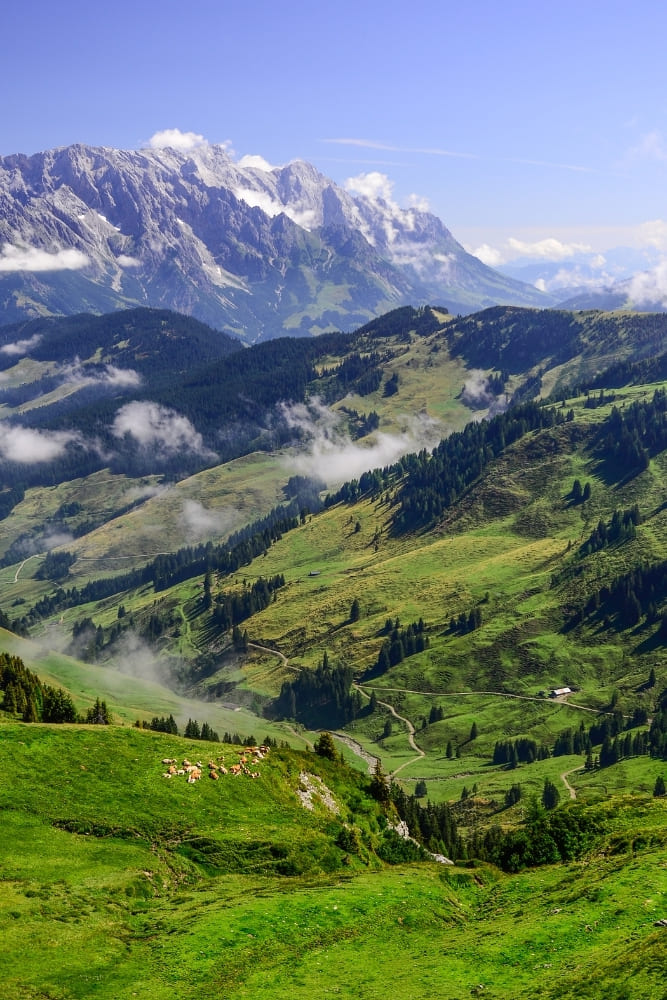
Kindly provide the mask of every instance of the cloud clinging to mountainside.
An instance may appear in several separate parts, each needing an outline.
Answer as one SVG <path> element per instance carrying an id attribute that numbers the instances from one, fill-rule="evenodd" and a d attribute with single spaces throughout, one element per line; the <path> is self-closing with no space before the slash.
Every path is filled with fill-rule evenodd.
<path id="1" fill-rule="evenodd" d="M 83 440 L 78 432 L 62 431 L 42 431 L 0 421 L 0 454 L 5 460 L 18 463 L 29 464 L 52 461 L 63 455 L 68 446 L 74 443 L 82 444 Z"/>
<path id="2" fill-rule="evenodd" d="M 207 508 L 197 501 L 190 499 L 186 499 L 183 504 L 181 520 L 188 543 L 198 542 L 216 535 L 228 534 L 239 521 L 238 512 L 232 508 L 218 509 Z"/>
<path id="3" fill-rule="evenodd" d="M 22 339 L 3 345 L 0 349 L 0 353 L 10 356 L 22 356 L 28 353 L 41 342 L 42 338 L 41 334 L 35 334 L 30 337 Z"/>
<path id="4" fill-rule="evenodd" d="M 404 428 L 399 434 L 375 433 L 371 439 L 353 441 L 341 417 L 317 398 L 312 398 L 308 404 L 282 405 L 281 414 L 288 426 L 298 433 L 300 442 L 296 449 L 284 458 L 285 465 L 300 474 L 323 480 L 330 487 L 360 476 L 363 472 L 391 464 L 406 454 L 435 446 L 443 435 L 441 426 L 425 414 L 405 418 Z"/>
<path id="5" fill-rule="evenodd" d="M 149 401 L 133 401 L 120 408 L 116 414 L 112 427 L 112 433 L 120 439 L 127 434 L 135 440 L 143 450 L 151 450 L 159 457 L 170 457 L 180 453 L 195 453 L 205 458 L 214 457 L 213 453 L 204 445 L 202 436 L 185 416 L 165 406 Z"/>
<path id="6" fill-rule="evenodd" d="M 63 270 L 78 270 L 89 265 L 89 258 L 81 251 L 73 248 L 56 250 L 52 252 L 36 247 L 17 247 L 10 244 L 5 244 L 0 252 L 0 272 L 10 273 L 17 272 L 43 272 Z"/>

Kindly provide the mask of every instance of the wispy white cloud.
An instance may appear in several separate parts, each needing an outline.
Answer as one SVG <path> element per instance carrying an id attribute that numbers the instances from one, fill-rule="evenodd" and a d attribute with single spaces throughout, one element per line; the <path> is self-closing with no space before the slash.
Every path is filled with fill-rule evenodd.
<path id="1" fill-rule="evenodd" d="M 378 171 L 369 171 L 346 179 L 344 183 L 345 189 L 354 195 L 362 197 L 374 203 L 383 202 L 389 210 L 391 216 L 395 218 L 401 217 L 402 224 L 410 227 L 414 222 L 414 212 L 427 212 L 429 208 L 427 199 L 413 192 L 407 196 L 407 208 L 402 209 L 393 198 L 394 182 L 385 174 Z M 388 242 L 392 242 L 392 237 L 388 233 Z M 386 219 L 385 225 L 390 221 Z"/>
<path id="2" fill-rule="evenodd" d="M 509 395 L 505 393 L 495 395 L 490 387 L 488 378 L 482 370 L 473 369 L 466 380 L 461 395 L 461 399 L 467 406 L 478 410 L 482 409 L 487 410 L 489 416 L 493 416 L 505 411 L 509 405 L 510 399 Z"/>
<path id="3" fill-rule="evenodd" d="M 394 205 L 392 197 L 394 184 L 387 175 L 377 171 L 373 171 L 366 173 L 362 173 L 354 177 L 347 178 L 344 183 L 345 189 L 352 193 L 366 198 L 371 201 L 383 200 L 390 205 Z"/>
<path id="4" fill-rule="evenodd" d="M 430 209 L 429 200 L 425 197 L 413 193 L 408 196 L 408 207 L 420 212 L 428 212 Z"/>
<path id="5" fill-rule="evenodd" d="M 510 237 L 508 244 L 510 251 L 517 257 L 532 257 L 552 261 L 557 261 L 569 258 L 576 254 L 592 252 L 592 247 L 586 244 L 574 243 L 566 244 L 554 238 L 547 238 L 533 243 L 529 243 Z"/>
<path id="6" fill-rule="evenodd" d="M 201 435 L 187 418 L 173 410 L 153 402 L 141 401 L 133 401 L 120 408 L 115 417 L 112 427 L 112 432 L 116 437 L 121 438 L 128 434 L 146 451 L 151 450 L 159 457 L 169 457 L 181 453 L 195 453 L 205 458 L 211 458 L 215 455 L 205 446 Z"/>
<path id="7" fill-rule="evenodd" d="M 381 151 L 406 153 L 470 159 L 479 159 L 476 154 L 430 147 L 410 147 L 390 144 L 362 138 L 327 138 L 320 141 L 325 143 L 363 148 L 374 149 Z"/>
<path id="8" fill-rule="evenodd" d="M 270 172 L 276 168 L 265 159 L 265 158 L 260 155 L 254 154 L 246 154 L 239 159 L 238 166 L 243 169 L 247 168 L 252 169 L 259 170 L 263 172 Z"/>
<path id="9" fill-rule="evenodd" d="M 657 267 L 637 275 L 630 280 L 628 288 L 628 296 L 633 305 L 639 306 L 667 308 L 667 260 L 663 260 Z"/>
<path id="10" fill-rule="evenodd" d="M 141 259 L 129 255 L 121 254 L 115 259 L 119 266 L 127 268 L 141 267 Z"/>
<path id="11" fill-rule="evenodd" d="M 473 369 L 470 373 L 468 378 L 464 384 L 463 390 L 461 396 L 463 402 L 470 406 L 479 407 L 488 405 L 494 397 L 489 387 L 488 378 L 482 370 Z"/>
<path id="12" fill-rule="evenodd" d="M 284 463 L 298 473 L 322 480 L 331 487 L 361 475 L 365 471 L 391 464 L 406 453 L 433 447 L 442 438 L 442 427 L 424 413 L 406 418 L 403 432 L 396 434 L 377 433 L 369 443 L 353 442 L 341 418 L 317 398 L 312 398 L 308 404 L 282 405 L 281 414 L 287 425 L 299 433 L 300 443 L 292 453 L 284 458 Z"/>
<path id="13" fill-rule="evenodd" d="M 534 242 L 523 241 L 510 236 L 504 243 L 496 247 L 485 243 L 470 252 L 489 266 L 496 267 L 508 262 L 522 258 L 554 262 L 565 260 L 579 254 L 592 252 L 592 246 L 582 243 L 566 243 L 550 236 Z"/>
<path id="14" fill-rule="evenodd" d="M 88 265 L 89 261 L 87 256 L 79 250 L 73 248 L 50 251 L 33 247 L 18 247 L 5 243 L 0 254 L 0 272 L 43 272 L 63 270 L 78 270 Z"/>
<path id="15" fill-rule="evenodd" d="M 235 192 L 236 196 L 251 207 L 257 207 L 270 217 L 274 217 L 280 214 L 284 214 L 294 222 L 301 227 L 310 230 L 317 224 L 317 213 L 313 209 L 293 203 L 286 205 L 272 198 L 268 192 L 249 188 L 238 188 Z"/>
<path id="16" fill-rule="evenodd" d="M 165 494 L 169 491 L 170 487 L 163 484 L 158 484 L 154 485 L 136 486 L 131 487 L 124 493 L 124 497 L 131 502 L 141 500 L 147 500 L 157 496 L 161 496 Z"/>
<path id="17" fill-rule="evenodd" d="M 508 157 L 498 157 L 498 162 L 512 163 L 530 166 L 545 167 L 550 169 L 563 170 L 580 173 L 598 173 L 596 169 L 585 165 L 581 165 L 550 161 L 537 160 L 528 158 Z"/>
<path id="18" fill-rule="evenodd" d="M 34 334 L 33 336 L 4 345 L 0 349 L 0 353 L 10 356 L 22 356 L 28 353 L 41 342 L 42 338 L 41 334 Z"/>
<path id="19" fill-rule="evenodd" d="M 640 238 L 642 245 L 652 247 L 662 251 L 667 251 L 667 222 L 660 219 L 656 219 L 641 224 L 639 228 Z"/>
<path id="20" fill-rule="evenodd" d="M 75 432 L 59 431 L 40 431 L 1 421 L 0 426 L 0 455 L 8 461 L 24 464 L 31 464 L 51 461 L 63 455 L 69 445 L 75 443 L 82 444 L 83 440 L 80 434 Z"/>
<path id="21" fill-rule="evenodd" d="M 189 543 L 197 542 L 220 535 L 229 533 L 238 521 L 237 512 L 232 508 L 214 510 L 205 507 L 200 503 L 191 499 L 184 500 L 181 520 Z"/>
<path id="22" fill-rule="evenodd" d="M 111 364 L 105 365 L 103 371 L 89 370 L 77 361 L 73 364 L 62 369 L 65 384 L 81 386 L 89 386 L 98 385 L 103 387 L 126 388 L 132 388 L 140 386 L 143 380 L 141 375 L 133 369 L 123 369 Z"/>
<path id="23" fill-rule="evenodd" d="M 638 143 L 629 150 L 626 159 L 630 161 L 650 161 L 667 162 L 667 143 L 664 137 L 657 129 L 644 135 Z"/>
<path id="24" fill-rule="evenodd" d="M 415 155 L 422 155 L 442 157 L 460 158 L 474 160 L 488 159 L 497 162 L 512 163 L 587 173 L 595 172 L 592 168 L 585 165 L 581 165 L 514 157 L 483 157 L 479 154 L 445 149 L 434 147 L 423 147 L 403 146 L 362 138 L 327 138 L 320 141 L 324 143 Z"/>
<path id="25" fill-rule="evenodd" d="M 504 261 L 503 253 L 500 249 L 493 247 L 486 243 L 475 248 L 471 248 L 469 252 L 480 260 L 489 267 L 499 267 Z"/>
<path id="26" fill-rule="evenodd" d="M 592 289 L 590 290 L 601 289 L 612 284 L 614 280 L 613 275 L 606 273 L 603 269 L 605 259 L 599 255 L 588 262 L 585 268 L 574 265 L 561 267 L 554 273 L 546 277 L 540 277 L 534 283 L 538 291 L 549 292 L 567 288 Z"/>
<path id="27" fill-rule="evenodd" d="M 198 147 L 207 146 L 208 142 L 203 135 L 195 133 L 190 131 L 184 132 L 177 128 L 160 130 L 153 134 L 149 140 L 149 147 L 153 149 L 172 148 L 182 152 L 187 152 Z"/>

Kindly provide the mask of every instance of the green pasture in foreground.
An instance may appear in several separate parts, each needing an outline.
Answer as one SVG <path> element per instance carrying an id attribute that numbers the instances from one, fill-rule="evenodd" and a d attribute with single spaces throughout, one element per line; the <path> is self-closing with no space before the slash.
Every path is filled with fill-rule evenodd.
<path id="1" fill-rule="evenodd" d="M 368 857 L 369 865 L 344 863 L 344 853 L 333 842 L 343 820 L 354 822 L 371 837 L 378 834 L 378 806 L 364 794 L 362 776 L 312 755 L 276 750 L 258 765 L 261 779 L 223 778 L 188 786 L 183 779 L 162 779 L 161 756 L 196 754 L 203 745 L 129 728 L 0 726 L 0 810 L 4 834 L 0 841 L 0 930 L 3 946 L 0 981 L 1 1000 L 131 1000 L 191 1000 L 206 995 L 235 1000 L 268 1000 L 285 995 L 306 999 L 322 995 L 368 1000 L 390 994 L 411 1000 L 440 996 L 458 1000 L 480 993 L 498 1000 L 601 1000 L 664 1000 L 665 929 L 653 924 L 667 915 L 666 802 L 645 797 L 614 800 L 605 805 L 605 834 L 598 850 L 582 861 L 506 876 L 486 866 L 462 868 L 425 863 L 387 867 Z M 302 808 L 295 793 L 301 770 L 322 775 L 341 811 L 338 817 L 319 802 L 313 814 Z M 217 748 L 230 760 L 236 748 Z"/>

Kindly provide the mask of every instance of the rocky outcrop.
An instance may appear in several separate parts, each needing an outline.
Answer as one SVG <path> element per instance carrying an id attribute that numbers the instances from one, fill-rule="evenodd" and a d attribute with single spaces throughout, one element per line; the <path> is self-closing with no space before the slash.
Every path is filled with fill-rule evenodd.
<path id="1" fill-rule="evenodd" d="M 465 252 L 438 218 L 425 211 L 400 209 L 390 200 L 355 195 L 335 185 L 305 161 L 281 167 L 236 163 L 221 146 L 203 146 L 187 153 L 169 149 L 129 151 L 75 145 L 29 156 L 17 155 L 0 159 L 0 322 L 53 313 L 97 312 L 139 304 L 176 309 L 251 341 L 282 335 L 352 328 L 397 305 L 433 302 L 460 313 L 495 303 L 548 304 L 535 289 L 499 275 Z"/>

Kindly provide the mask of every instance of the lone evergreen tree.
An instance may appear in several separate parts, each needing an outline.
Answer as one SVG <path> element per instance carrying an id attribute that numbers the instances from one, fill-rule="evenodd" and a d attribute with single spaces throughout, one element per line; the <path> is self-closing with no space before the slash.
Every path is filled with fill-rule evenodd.
<path id="1" fill-rule="evenodd" d="M 350 615 L 350 622 L 357 622 L 360 617 L 360 607 L 359 600 L 355 597 L 351 604 Z"/>
<path id="2" fill-rule="evenodd" d="M 338 755 L 335 746 L 331 733 L 327 731 L 323 731 L 314 745 L 315 752 L 320 756 L 328 759 L 334 761 L 338 759 Z"/>
<path id="3" fill-rule="evenodd" d="M 545 809 L 552 810 L 556 808 L 560 800 L 560 794 L 555 784 L 548 778 L 546 778 L 544 784 L 541 801 Z"/>
<path id="4" fill-rule="evenodd" d="M 661 797 L 666 795 L 667 791 L 664 778 L 662 776 L 658 776 L 656 779 L 653 792 L 653 797 Z"/>

